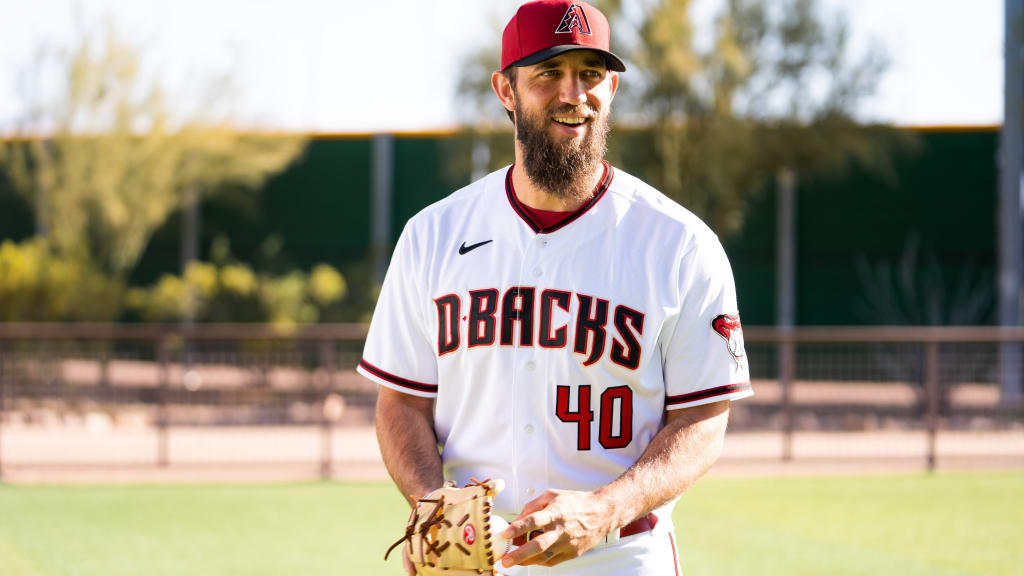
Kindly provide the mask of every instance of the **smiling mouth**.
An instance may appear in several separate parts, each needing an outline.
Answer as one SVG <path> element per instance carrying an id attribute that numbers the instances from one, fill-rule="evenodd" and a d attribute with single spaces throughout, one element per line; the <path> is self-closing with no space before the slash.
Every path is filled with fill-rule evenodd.
<path id="1" fill-rule="evenodd" d="M 589 121 L 589 117 L 577 116 L 559 116 L 551 118 L 554 122 L 565 126 L 572 127 L 580 126 Z"/>

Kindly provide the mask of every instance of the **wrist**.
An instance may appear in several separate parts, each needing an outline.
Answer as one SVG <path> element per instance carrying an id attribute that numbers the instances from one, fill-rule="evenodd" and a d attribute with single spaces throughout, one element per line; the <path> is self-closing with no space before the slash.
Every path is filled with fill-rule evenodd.
<path id="1" fill-rule="evenodd" d="M 631 507 L 627 504 L 627 500 L 623 499 L 611 485 L 606 485 L 596 490 L 592 493 L 602 511 L 602 517 L 605 518 L 604 532 L 607 533 L 619 528 L 629 523 L 633 519 L 630 515 L 632 514 Z"/>
<path id="2" fill-rule="evenodd" d="M 415 506 L 418 501 L 423 498 L 442 487 L 442 484 L 433 485 L 431 484 L 422 484 L 411 489 L 405 494 L 406 498 L 412 506 Z"/>

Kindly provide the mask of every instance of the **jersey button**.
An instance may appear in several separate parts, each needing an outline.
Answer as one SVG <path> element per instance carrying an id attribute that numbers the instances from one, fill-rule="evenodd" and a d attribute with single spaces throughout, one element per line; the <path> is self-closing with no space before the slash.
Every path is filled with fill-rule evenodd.
<path id="1" fill-rule="evenodd" d="M 528 361 L 525 365 L 526 370 L 531 372 L 535 370 L 536 366 L 534 362 L 532 361 Z"/>
<path id="2" fill-rule="evenodd" d="M 534 430 L 534 428 L 532 424 L 528 424 L 524 426 L 524 432 L 527 434 L 532 434 Z"/>
<path id="3" fill-rule="evenodd" d="M 542 274 L 542 270 L 539 268 L 534 268 L 532 272 L 533 276 L 536 277 L 540 277 Z"/>

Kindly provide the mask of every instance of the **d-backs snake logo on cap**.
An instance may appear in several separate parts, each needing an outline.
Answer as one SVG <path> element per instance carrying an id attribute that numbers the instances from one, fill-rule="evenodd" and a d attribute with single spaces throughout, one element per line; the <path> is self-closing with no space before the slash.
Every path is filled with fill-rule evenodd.
<path id="1" fill-rule="evenodd" d="M 567 10 L 557 28 L 555 34 L 566 33 L 572 33 L 575 28 L 581 34 L 592 35 L 591 29 L 584 10 L 576 4 L 571 4 Z"/>
<path id="2" fill-rule="evenodd" d="M 712 320 L 712 327 L 722 338 L 726 340 L 728 351 L 739 364 L 745 354 L 740 315 L 736 315 L 720 314 Z"/>

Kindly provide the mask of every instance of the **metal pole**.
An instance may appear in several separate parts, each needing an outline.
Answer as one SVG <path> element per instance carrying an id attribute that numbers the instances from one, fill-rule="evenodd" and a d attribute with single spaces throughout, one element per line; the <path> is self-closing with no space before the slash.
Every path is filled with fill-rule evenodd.
<path id="1" fill-rule="evenodd" d="M 196 185 L 190 185 L 185 190 L 183 222 L 181 243 L 181 269 L 183 278 L 190 263 L 198 260 L 200 227 L 200 204 L 198 191 Z M 186 312 L 186 317 L 191 317 L 194 312 L 190 307 Z"/>
<path id="2" fill-rule="evenodd" d="M 110 387 L 110 348 L 114 345 L 113 341 L 105 343 L 101 341 L 100 346 L 103 347 L 100 353 L 100 372 L 99 387 L 104 390 L 108 390 Z"/>
<path id="3" fill-rule="evenodd" d="M 333 454 L 333 418 L 328 409 L 328 400 L 332 391 L 335 367 L 334 356 L 334 341 L 327 339 L 320 342 L 319 353 L 320 365 L 321 369 L 326 375 L 326 390 L 320 395 L 323 399 L 321 413 L 321 460 L 320 471 L 322 480 L 329 480 L 332 476 Z"/>
<path id="4" fill-rule="evenodd" d="M 1022 246 L 1020 188 L 1024 159 L 1022 147 L 1022 45 L 1020 37 L 1024 0 L 1005 0 L 1004 37 L 1004 119 L 1000 145 L 1001 185 L 998 215 L 999 239 L 999 324 L 1005 326 L 1018 326 L 1020 321 L 1021 273 Z M 1009 408 L 1015 406 L 1021 401 L 1021 348 L 1019 344 L 1001 344 L 999 361 L 1001 403 Z"/>
<path id="5" fill-rule="evenodd" d="M 474 131 L 471 154 L 471 181 L 475 181 L 480 179 L 487 175 L 491 157 L 490 148 L 490 135 L 483 133 Z"/>
<path id="6" fill-rule="evenodd" d="M 777 325 L 784 328 L 790 328 L 795 325 L 796 307 L 796 192 L 796 176 L 792 170 L 783 167 L 776 175 L 777 187 L 777 278 L 776 287 Z"/>
<path id="7" fill-rule="evenodd" d="M 201 211 L 200 194 L 197 185 L 191 184 L 185 188 L 185 203 L 181 243 L 181 276 L 184 281 L 187 277 L 187 271 L 190 265 L 199 260 L 199 250 L 201 230 Z M 183 333 L 182 352 L 182 368 L 183 374 L 187 374 L 191 369 L 192 361 L 192 351 L 188 336 L 195 321 L 198 298 L 196 288 L 185 281 L 186 297 L 186 305 L 182 322 Z"/>
<path id="8" fill-rule="evenodd" d="M 931 341 L 926 343 L 924 372 L 926 399 L 927 456 L 926 454 L 926 463 L 928 471 L 934 471 L 936 467 L 936 444 L 939 419 L 940 394 L 939 379 L 939 343 Z"/>
<path id="9" fill-rule="evenodd" d="M 35 231 L 37 236 L 48 239 L 50 227 L 49 191 L 44 174 L 48 168 L 52 170 L 53 156 L 51 151 L 53 146 L 52 140 L 41 139 L 37 149 L 39 156 L 36 160 L 39 164 L 35 170 L 36 197 L 35 202 Z"/>
<path id="10" fill-rule="evenodd" d="M 169 417 L 169 406 L 170 372 L 169 374 L 170 349 L 169 336 L 163 336 L 158 341 L 159 382 L 157 417 L 157 465 L 163 469 L 169 466 L 169 441 L 168 437 Z"/>
<path id="11" fill-rule="evenodd" d="M 792 458 L 792 440 L 794 425 L 794 419 L 792 401 L 792 389 L 795 372 L 795 344 L 791 336 L 795 324 L 796 304 L 796 264 L 795 241 L 796 213 L 795 205 L 796 197 L 796 177 L 793 171 L 785 167 L 776 173 L 777 195 L 777 242 L 776 321 L 783 337 L 778 347 L 778 374 L 782 397 L 783 425 L 783 438 L 782 459 L 789 462 Z"/>
<path id="12" fill-rule="evenodd" d="M 321 438 L 321 452 L 320 475 L 322 480 L 330 480 L 333 474 L 333 432 L 334 428 L 331 421 L 326 416 L 322 417 Z M 326 399 L 328 394 L 322 395 Z"/>
<path id="13" fill-rule="evenodd" d="M 393 136 L 389 134 L 378 134 L 373 137 L 372 146 L 372 168 L 373 182 L 371 206 L 371 218 L 372 228 L 371 249 L 374 279 L 378 286 L 382 284 L 386 273 L 391 251 L 392 228 L 391 230 L 393 188 L 394 148 Z"/>
<path id="14" fill-rule="evenodd" d="M 5 420 L 5 399 L 6 377 L 5 367 L 6 361 L 6 355 L 0 351 L 0 483 L 3 483 L 4 472 L 3 469 L 3 428 Z"/>
<path id="15" fill-rule="evenodd" d="M 795 353 L 795 343 L 792 338 L 792 327 L 783 330 L 783 338 L 779 351 L 779 376 L 782 396 L 781 400 L 783 417 L 783 433 L 782 460 L 788 462 L 794 458 L 792 448 L 794 428 L 794 419 L 792 397 L 792 391 L 794 375 Z"/>

